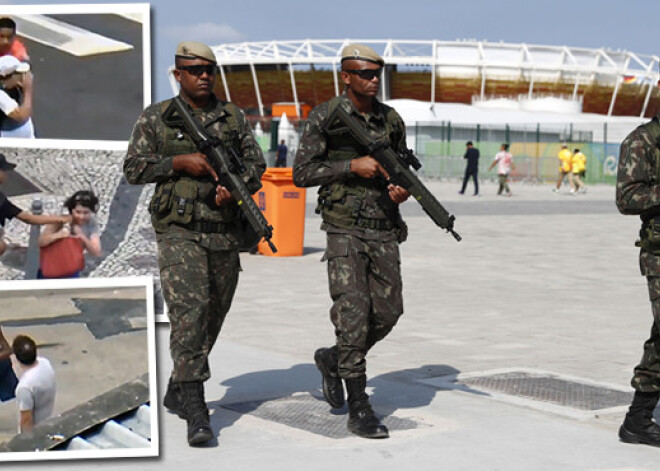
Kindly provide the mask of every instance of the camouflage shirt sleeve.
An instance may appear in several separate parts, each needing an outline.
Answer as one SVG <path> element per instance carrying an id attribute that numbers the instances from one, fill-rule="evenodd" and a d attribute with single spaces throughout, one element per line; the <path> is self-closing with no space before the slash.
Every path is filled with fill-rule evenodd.
<path id="1" fill-rule="evenodd" d="M 158 137 L 163 134 L 159 129 L 162 124 L 160 105 L 154 104 L 145 109 L 134 126 L 129 142 L 127 154 L 123 166 L 124 175 L 130 184 L 140 184 L 155 183 L 167 180 L 174 177 L 175 173 L 172 167 L 173 156 L 164 156 L 159 153 Z"/>
<path id="2" fill-rule="evenodd" d="M 660 210 L 660 187 L 655 180 L 655 168 L 654 145 L 650 140 L 649 134 L 638 128 L 625 139 L 621 146 L 617 173 L 616 196 L 616 203 L 619 210 L 622 214 L 641 214 L 647 211 L 656 209 Z"/>
<path id="3" fill-rule="evenodd" d="M 395 136 L 393 144 L 392 142 L 392 147 L 400 152 L 403 152 L 407 150 L 406 131 L 405 123 L 399 114 L 397 112 L 397 118 L 395 126 Z"/>
<path id="4" fill-rule="evenodd" d="M 327 158 L 327 151 L 325 135 L 323 129 L 328 110 L 328 103 L 326 102 L 312 110 L 305 125 L 304 129 L 295 158 L 293 168 L 293 180 L 295 185 L 301 187 L 308 187 L 344 181 L 351 176 L 350 165 L 350 160 L 330 162 Z"/>
<path id="5" fill-rule="evenodd" d="M 239 124 L 240 134 L 240 143 L 241 147 L 240 152 L 247 171 L 243 176 L 243 180 L 249 191 L 253 194 L 257 192 L 261 187 L 261 175 L 265 172 L 266 166 L 262 150 L 257 142 L 246 118 L 244 114 L 238 107 L 234 106 L 231 112 L 235 114 Z"/>

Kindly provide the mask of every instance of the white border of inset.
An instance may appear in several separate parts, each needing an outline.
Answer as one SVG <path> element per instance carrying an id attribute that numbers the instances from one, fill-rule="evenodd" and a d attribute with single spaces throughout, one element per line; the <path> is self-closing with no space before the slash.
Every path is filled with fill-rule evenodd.
<path id="1" fill-rule="evenodd" d="M 6 5 L 2 4 L 1 16 L 8 16 L 20 14 L 114 14 L 125 16 L 140 16 L 142 27 L 143 83 L 143 109 L 151 104 L 151 84 L 152 80 L 151 73 L 151 28 L 150 3 L 105 3 L 103 4 L 76 4 Z M 108 150 L 126 150 L 127 141 L 104 141 L 56 139 L 18 139 L 0 138 L 1 147 L 50 148 L 101 149 Z"/>
<path id="2" fill-rule="evenodd" d="M 24 280 L 0 281 L 0 291 L 13 291 L 63 289 L 106 288 L 145 287 L 146 302 L 148 363 L 149 375 L 149 395 L 151 414 L 151 448 L 133 448 L 91 451 L 83 450 L 36 452 L 0 452 L 0 462 L 21 461 L 45 461 L 108 458 L 150 457 L 159 456 L 158 400 L 157 391 L 157 378 L 155 334 L 153 276 L 134 276 L 132 277 L 59 279 L 55 280 Z"/>

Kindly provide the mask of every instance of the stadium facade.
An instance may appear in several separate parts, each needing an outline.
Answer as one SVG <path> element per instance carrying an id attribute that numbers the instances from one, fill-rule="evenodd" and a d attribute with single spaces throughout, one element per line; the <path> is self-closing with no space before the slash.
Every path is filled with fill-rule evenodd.
<path id="1" fill-rule="evenodd" d="M 658 56 L 618 50 L 580 48 L 564 46 L 517 44 L 469 40 L 444 41 L 436 40 L 373 40 L 365 39 L 307 40 L 229 43 L 213 47 L 222 73 L 215 90 L 219 97 L 233 101 L 253 115 L 269 116 L 274 103 L 291 102 L 301 116 L 301 104 L 313 106 L 341 93 L 341 81 L 338 73 L 342 47 L 353 42 L 363 43 L 372 47 L 384 57 L 387 65 L 382 81 L 383 100 L 410 99 L 432 103 L 455 103 L 470 104 L 495 98 L 512 97 L 522 100 L 552 96 L 579 104 L 582 112 L 613 116 L 650 117 L 660 108 Z"/>

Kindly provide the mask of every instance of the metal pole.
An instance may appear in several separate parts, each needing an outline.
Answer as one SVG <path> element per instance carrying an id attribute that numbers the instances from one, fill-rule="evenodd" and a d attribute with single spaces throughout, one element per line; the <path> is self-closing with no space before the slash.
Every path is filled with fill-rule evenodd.
<path id="1" fill-rule="evenodd" d="M 431 85 L 431 105 L 433 106 L 435 103 L 435 97 L 436 75 L 436 51 L 437 43 L 434 39 L 432 48 L 433 54 L 432 66 Z"/>
<path id="2" fill-rule="evenodd" d="M 39 266 L 39 244 L 38 242 L 40 234 L 40 225 L 32 225 L 30 228 L 29 240 L 26 260 L 25 269 L 25 279 L 36 279 Z M 32 201 L 31 212 L 36 215 L 39 215 L 43 213 L 43 204 L 41 200 L 37 199 Z"/>
<path id="3" fill-rule="evenodd" d="M 338 76 L 337 67 L 338 67 L 336 63 L 332 63 L 333 71 L 333 76 L 334 82 L 335 96 L 339 96 L 340 95 L 338 81 Z"/>
<path id="4" fill-rule="evenodd" d="M 622 81 L 622 77 L 618 75 L 617 80 L 613 93 L 610 105 L 608 111 L 608 116 L 612 116 L 613 111 L 618 93 L 619 87 Z"/>
<path id="5" fill-rule="evenodd" d="M 301 118 L 301 114 L 300 105 L 298 99 L 294 73 L 292 64 L 293 63 L 289 62 L 289 67 L 290 77 L 292 88 L 293 97 L 297 115 L 298 118 Z"/>
<path id="6" fill-rule="evenodd" d="M 643 118 L 646 112 L 651 95 L 654 86 L 653 82 L 649 82 L 648 89 L 642 109 L 640 116 L 640 118 Z"/>
<path id="7" fill-rule="evenodd" d="M 482 73 L 482 77 L 480 95 L 480 99 L 483 100 L 485 95 L 486 78 L 486 74 L 485 67 L 482 67 L 481 71 Z"/>
<path id="8" fill-rule="evenodd" d="M 219 67 L 221 78 L 222 83 L 227 101 L 231 101 L 230 93 L 226 79 L 226 76 L 224 71 L 224 67 L 220 64 Z"/>
<path id="9" fill-rule="evenodd" d="M 250 69 L 252 74 L 255 90 L 256 95 L 260 114 L 263 118 L 264 114 L 264 111 L 261 97 L 260 92 L 256 70 L 253 63 L 251 61 L 250 65 Z"/>

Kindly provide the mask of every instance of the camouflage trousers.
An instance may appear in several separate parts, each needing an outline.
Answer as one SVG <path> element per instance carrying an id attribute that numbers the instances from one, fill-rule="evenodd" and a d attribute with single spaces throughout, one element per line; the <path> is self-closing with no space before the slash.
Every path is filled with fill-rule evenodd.
<path id="1" fill-rule="evenodd" d="M 386 337 L 395 325 L 403 311 L 402 288 L 399 248 L 396 240 L 385 242 L 377 240 L 364 240 L 352 235 L 328 233 L 326 256 L 328 263 L 329 288 L 333 303 L 330 314 L 335 328 L 336 342 L 338 349 L 338 367 L 340 378 L 353 378 L 366 374 L 366 354 L 376 343 Z"/>
<path id="2" fill-rule="evenodd" d="M 230 307 L 237 284 L 240 265 L 238 250 L 210 250 L 193 240 L 174 238 L 159 238 L 158 243 L 159 264 L 163 297 L 167 304 L 170 327 L 170 352 L 173 363 L 172 379 L 177 382 L 206 381 L 210 376 L 208 356 L 216 341 L 227 313 Z"/>
<path id="3" fill-rule="evenodd" d="M 644 344 L 644 351 L 640 364 L 635 367 L 631 384 L 634 389 L 641 392 L 651 392 L 660 391 L 660 277 L 656 276 L 647 276 L 649 294 L 652 306 L 654 320 L 649 338 Z"/>

